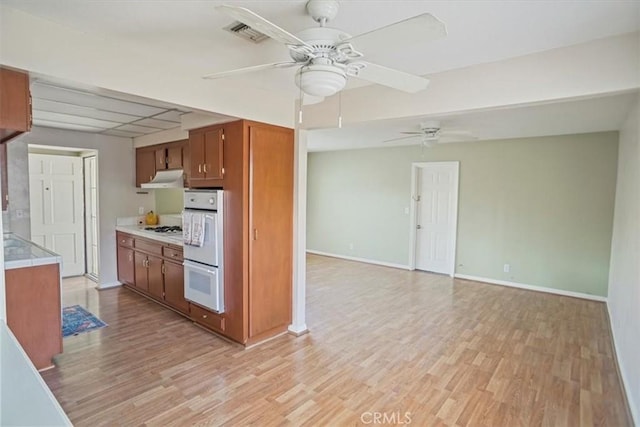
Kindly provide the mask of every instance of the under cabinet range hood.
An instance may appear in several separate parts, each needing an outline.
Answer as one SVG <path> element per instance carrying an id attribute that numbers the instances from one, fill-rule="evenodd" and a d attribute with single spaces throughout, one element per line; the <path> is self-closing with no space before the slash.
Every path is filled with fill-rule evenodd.
<path id="1" fill-rule="evenodd" d="M 183 171 L 182 169 L 177 169 L 173 170 L 165 170 L 157 171 L 155 176 L 150 182 L 141 184 L 141 188 L 184 188 Z"/>

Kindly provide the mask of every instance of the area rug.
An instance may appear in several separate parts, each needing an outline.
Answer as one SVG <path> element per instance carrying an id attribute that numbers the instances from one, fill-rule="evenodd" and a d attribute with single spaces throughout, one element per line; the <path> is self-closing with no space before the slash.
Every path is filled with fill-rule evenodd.
<path id="1" fill-rule="evenodd" d="M 72 306 L 63 308 L 63 323 L 62 327 L 63 337 L 66 337 L 79 334 L 107 326 L 107 324 L 79 305 Z"/>

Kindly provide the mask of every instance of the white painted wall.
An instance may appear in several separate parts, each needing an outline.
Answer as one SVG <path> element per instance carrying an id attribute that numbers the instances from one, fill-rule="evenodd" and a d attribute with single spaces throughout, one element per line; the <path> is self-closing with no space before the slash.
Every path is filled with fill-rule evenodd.
<path id="1" fill-rule="evenodd" d="M 620 132 L 618 169 L 609 284 L 608 306 L 618 359 L 629 402 L 636 424 L 640 425 L 640 244 L 640 96 L 638 96 L 638 102 L 630 113 Z"/>
<path id="2" fill-rule="evenodd" d="M 375 85 L 350 90 L 342 92 L 342 115 L 344 124 L 404 117 L 444 114 L 488 108 L 584 97 L 640 89 L 640 39 L 636 33 L 542 52 L 521 57 L 443 72 L 427 76 L 432 81 L 426 90 L 412 95 Z M 310 129 L 335 127 L 338 101 L 333 98 L 325 102 L 305 107 L 302 127 Z"/>
<path id="3" fill-rule="evenodd" d="M 107 287 L 117 284 L 117 269 L 115 227 L 117 217 L 137 216 L 137 207 L 142 206 L 147 211 L 155 208 L 153 194 L 137 194 L 138 189 L 135 188 L 135 158 L 133 144 L 131 138 L 123 138 L 80 132 L 35 127 L 31 132 L 10 143 L 25 147 L 21 152 L 26 153 L 26 146 L 32 144 L 90 149 L 98 151 L 98 213 L 100 240 L 99 254 L 100 268 L 99 287 Z M 25 179 L 28 181 L 28 168 L 9 175 L 8 181 L 10 186 Z M 22 160 L 9 155 L 9 163 Z"/>

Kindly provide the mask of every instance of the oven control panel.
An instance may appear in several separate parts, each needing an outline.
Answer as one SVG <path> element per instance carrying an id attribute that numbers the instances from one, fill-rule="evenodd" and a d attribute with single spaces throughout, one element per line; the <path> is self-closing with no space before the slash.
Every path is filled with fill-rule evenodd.
<path id="1" fill-rule="evenodd" d="M 184 209 L 195 209 L 215 211 L 221 208 L 223 190 L 185 190 L 184 195 Z"/>

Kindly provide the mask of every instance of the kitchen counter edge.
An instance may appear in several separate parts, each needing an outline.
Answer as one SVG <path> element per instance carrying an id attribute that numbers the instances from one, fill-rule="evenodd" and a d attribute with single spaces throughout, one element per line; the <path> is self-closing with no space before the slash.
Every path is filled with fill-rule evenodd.
<path id="1" fill-rule="evenodd" d="M 183 242 L 181 238 L 179 238 L 164 236 L 154 232 L 144 230 L 144 229 L 138 226 L 126 226 L 120 225 L 116 227 L 116 231 L 125 233 L 151 240 L 157 241 L 162 243 L 169 244 L 176 246 L 183 247 Z"/>

